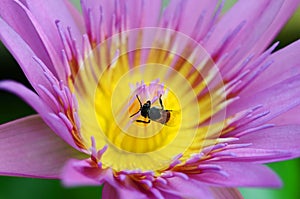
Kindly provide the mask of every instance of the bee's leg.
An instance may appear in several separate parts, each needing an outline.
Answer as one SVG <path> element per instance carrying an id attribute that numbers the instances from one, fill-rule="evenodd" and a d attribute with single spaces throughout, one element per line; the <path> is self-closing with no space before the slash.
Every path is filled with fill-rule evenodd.
<path id="1" fill-rule="evenodd" d="M 139 113 L 140 111 L 141 110 L 138 111 L 130 116 L 130 118 Z"/>
<path id="2" fill-rule="evenodd" d="M 137 94 L 136 96 L 139 102 L 140 106 L 141 108 L 142 106 L 142 104 Z"/>
<path id="3" fill-rule="evenodd" d="M 141 108 L 142 108 L 142 104 L 137 94 L 136 97 L 138 100 L 140 105 L 140 109 L 135 113 L 130 116 L 131 117 L 132 117 L 140 112 Z"/>
<path id="4" fill-rule="evenodd" d="M 162 110 L 164 110 L 164 108 L 161 97 L 163 96 L 161 95 L 160 94 L 159 100 Z"/>
<path id="5" fill-rule="evenodd" d="M 146 121 L 140 120 L 136 120 L 136 122 L 145 123 L 150 123 L 151 120 Z"/>

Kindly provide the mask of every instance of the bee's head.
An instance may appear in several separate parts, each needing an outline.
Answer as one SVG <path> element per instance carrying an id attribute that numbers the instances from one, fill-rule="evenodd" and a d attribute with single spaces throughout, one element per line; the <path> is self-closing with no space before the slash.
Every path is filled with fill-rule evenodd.
<path id="1" fill-rule="evenodd" d="M 151 101 L 149 99 L 143 106 L 143 107 L 148 108 L 152 107 L 151 106 Z"/>

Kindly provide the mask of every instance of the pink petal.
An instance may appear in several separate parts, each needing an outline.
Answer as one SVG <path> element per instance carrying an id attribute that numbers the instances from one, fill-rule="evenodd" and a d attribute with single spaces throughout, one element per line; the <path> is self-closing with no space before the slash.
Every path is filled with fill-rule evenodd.
<path id="1" fill-rule="evenodd" d="M 253 26 L 259 22 L 259 18 L 261 14 L 265 14 L 265 16 L 270 16 L 270 21 L 276 12 L 275 10 L 267 9 L 271 2 L 272 5 L 271 0 L 263 0 L 258 2 L 250 1 L 239 1 L 220 19 L 211 35 L 209 40 L 207 44 L 210 50 L 213 50 L 225 37 L 228 32 L 232 31 L 244 21 L 248 23 L 244 26 L 242 30 L 243 34 L 238 34 L 239 38 L 235 41 L 240 41 L 245 38 L 245 35 L 253 32 Z M 277 1 L 272 4 L 277 4 L 282 2 Z M 266 27 L 260 27 L 264 29 Z M 257 35 L 252 35 L 255 36 Z"/>
<path id="2" fill-rule="evenodd" d="M 173 24 L 173 27 L 166 26 L 168 28 L 172 28 L 177 30 L 188 35 L 192 36 L 193 31 L 197 30 L 197 35 L 203 35 L 207 32 L 210 27 L 211 23 L 218 1 L 216 0 L 191 0 L 183 1 L 179 0 L 169 1 L 169 4 L 165 10 L 162 19 L 161 18 L 162 23 L 167 22 Z M 176 22 L 177 19 L 180 22 Z M 178 27 L 175 26 L 178 24 Z"/>
<path id="3" fill-rule="evenodd" d="M 101 30 L 95 24 L 102 24 L 105 37 L 110 37 L 113 33 L 112 29 L 116 29 L 117 32 L 121 27 L 123 30 L 144 27 L 150 27 L 157 26 L 159 20 L 162 4 L 162 0 L 142 1 L 138 0 L 124 1 L 98 0 L 100 1 L 93 0 L 89 1 L 82 1 L 83 14 L 87 23 L 87 31 L 90 36 L 92 40 L 99 41 L 100 38 L 98 38 Z M 123 26 L 120 22 L 127 24 L 123 27 L 120 26 Z"/>
<path id="4" fill-rule="evenodd" d="M 103 0 L 85 0 L 81 2 L 83 13 L 83 15 L 85 19 L 87 27 L 86 26 L 87 32 L 87 33 L 93 35 L 91 39 L 96 40 L 96 35 L 100 34 L 99 33 L 95 26 L 94 24 L 98 24 L 103 23 L 103 28 L 106 32 L 107 33 L 107 37 L 111 36 L 112 23 L 115 3 L 115 1 Z"/>
<path id="5" fill-rule="evenodd" d="M 234 103 L 228 106 L 227 112 L 229 116 L 230 115 L 234 114 L 246 109 L 255 107 L 262 104 L 262 108 L 258 111 L 267 111 L 270 113 L 265 116 L 258 119 L 248 125 L 244 127 L 244 129 L 262 124 L 295 107 L 300 104 L 300 75 L 296 75 L 271 87 L 261 91 L 257 92 L 253 89 L 251 96 L 241 96 L 241 98 Z"/>
<path id="6" fill-rule="evenodd" d="M 0 169 L 1 175 L 27 176 L 30 177 L 53 178 L 58 178 L 61 170 L 66 160 L 73 157 L 81 157 L 80 153 L 69 146 L 57 136 L 53 132 L 41 119 L 39 116 L 35 115 L 20 119 L 0 126 Z"/>
<path id="7" fill-rule="evenodd" d="M 280 29 L 293 13 L 296 9 L 299 2 L 298 0 L 294 1 L 283 1 L 263 0 L 261 1 L 238 1 L 221 19 L 217 24 L 208 41 L 205 45 L 208 51 L 212 52 L 216 50 L 218 46 L 222 43 L 228 34 L 241 24 L 245 23 L 239 33 L 235 34 L 234 38 L 223 51 L 228 52 L 236 50 L 239 46 L 239 50 L 234 59 L 230 60 L 229 65 L 233 65 L 237 63 L 248 56 L 253 54 L 257 56 L 267 47 L 274 38 Z"/>
<path id="8" fill-rule="evenodd" d="M 162 6 L 162 1 L 160 0 L 152 0 L 151 2 L 149 1 L 144 1 L 144 4 L 141 18 L 143 18 L 143 21 L 141 25 L 143 27 L 150 27 L 157 26 L 160 17 Z"/>
<path id="9" fill-rule="evenodd" d="M 128 19 L 128 23 L 129 21 L 130 28 L 153 27 L 158 25 L 160 14 L 161 14 L 162 2 L 161 0 L 144 1 L 136 0 L 132 0 L 130 1 L 126 1 L 127 7 L 127 8 L 126 12 L 129 18 Z M 139 9 L 139 12 L 137 12 L 137 9 Z"/>
<path id="10" fill-rule="evenodd" d="M 65 3 L 66 7 L 70 13 L 72 17 L 77 25 L 80 31 L 80 32 L 84 33 L 85 31 L 84 23 L 82 14 L 80 12 L 75 6 L 73 3 L 68 0 L 64 0 L 64 5 Z"/>
<path id="11" fill-rule="evenodd" d="M 23 9 L 26 14 L 26 16 L 31 22 L 33 27 L 38 35 L 38 36 L 42 42 L 47 52 L 46 52 L 51 61 L 48 65 L 49 70 L 58 75 L 59 79 L 65 80 L 65 72 L 63 67 L 61 67 L 63 63 L 60 59 L 61 49 L 57 51 L 55 50 L 53 45 L 55 42 L 51 41 L 47 36 L 43 29 L 43 24 L 40 24 L 39 20 L 35 18 L 31 12 L 24 5 L 20 3 L 18 3 L 21 8 Z M 30 43 L 34 48 L 34 43 Z M 41 57 L 41 60 L 46 59 L 43 57 Z M 58 44 L 61 41 L 57 41 Z"/>
<path id="12" fill-rule="evenodd" d="M 298 106 L 288 111 L 283 114 L 282 114 L 268 122 L 270 123 L 278 125 L 282 125 L 295 124 L 300 124 L 300 117 L 294 117 L 300 113 L 300 106 Z"/>
<path id="13" fill-rule="evenodd" d="M 109 197 L 111 193 L 118 196 L 117 199 L 128 199 L 126 198 L 135 199 L 154 199 L 153 195 L 146 195 L 146 193 L 142 193 L 139 189 L 139 187 L 134 184 L 130 182 L 125 186 L 120 183 L 114 177 L 112 170 L 107 170 L 104 177 L 106 182 L 105 183 L 104 187 L 107 186 L 104 190 L 103 188 L 103 195 L 107 196 L 107 198 L 104 197 L 104 199 L 109 199 L 112 197 Z M 105 185 L 108 184 L 110 185 Z M 114 189 L 115 191 L 112 190 Z"/>
<path id="14" fill-rule="evenodd" d="M 96 168 L 91 168 L 89 164 L 84 160 L 78 160 L 72 159 L 74 160 L 69 160 L 65 165 L 61 173 L 61 179 L 63 180 L 63 184 L 66 186 L 99 186 L 103 183 L 100 179 L 99 176 L 101 175 L 101 171 Z"/>
<path id="15" fill-rule="evenodd" d="M 212 194 L 207 185 L 199 181 L 190 180 L 186 180 L 178 177 L 171 177 L 173 178 L 165 179 L 169 182 L 168 183 L 167 185 L 161 185 L 157 187 L 162 191 L 162 192 L 170 194 L 170 195 L 179 196 L 182 198 L 200 198 L 213 199 Z"/>
<path id="16" fill-rule="evenodd" d="M 163 193 L 163 197 L 166 199 L 182 199 L 182 197 L 173 195 L 167 193 Z M 152 198 L 155 199 L 157 198 Z"/>
<path id="17" fill-rule="evenodd" d="M 281 187 L 281 181 L 277 175 L 270 169 L 266 166 L 262 165 L 247 163 L 225 162 L 219 162 L 215 161 L 214 164 L 221 166 L 222 170 L 226 172 L 228 176 L 223 176 L 219 174 L 206 172 L 195 176 L 190 176 L 191 178 L 205 182 L 215 185 L 218 185 L 230 187 Z"/>
<path id="18" fill-rule="evenodd" d="M 27 78 L 35 90 L 38 92 L 41 89 L 37 86 L 40 84 L 44 86 L 49 90 L 51 90 L 51 87 L 48 81 L 44 76 L 44 72 L 37 62 L 32 58 L 36 56 L 36 55 L 22 38 L 4 21 L 0 17 L 0 27 L 1 31 L 0 34 L 0 38 L 1 40 L 4 44 L 10 51 L 21 67 Z M 31 37 L 35 37 L 32 34 Z"/>
<path id="19" fill-rule="evenodd" d="M 180 31 L 188 35 L 192 35 L 195 31 L 198 36 L 198 37 L 203 38 L 204 35 L 208 34 L 208 32 L 212 27 L 212 25 L 214 21 L 214 17 L 216 13 L 217 7 L 217 6 L 220 1 L 216 0 L 204 0 L 200 1 L 196 0 L 190 0 L 185 2 L 185 6 L 184 6 L 180 21 L 179 28 Z"/>
<path id="20" fill-rule="evenodd" d="M 223 151 L 224 152 L 228 152 L 234 154 L 234 157 L 230 157 L 226 158 L 226 161 L 251 162 L 254 163 L 264 163 L 273 162 L 279 160 L 287 159 L 291 159 L 292 155 L 290 152 L 282 149 L 263 149 L 258 147 L 258 148 L 252 146 L 245 148 L 241 148 L 231 149 Z M 225 158 L 222 159 L 225 160 Z"/>
<path id="21" fill-rule="evenodd" d="M 32 23 L 24 11 L 15 1 L 11 0 L 0 0 L 0 18 L 1 40 L 6 46 L 14 56 L 22 67 L 27 67 L 20 63 L 22 63 L 24 59 L 27 60 L 32 59 L 33 55 L 30 54 L 36 55 L 48 66 L 52 66 L 50 58 L 48 55 L 47 50 Z M 25 52 L 30 48 L 31 49 L 29 52 Z M 18 44 L 19 48 L 15 46 Z"/>
<path id="22" fill-rule="evenodd" d="M 8 81 L 1 81 L 0 84 L 0 89 L 2 89 L 8 91 L 17 95 L 20 97 L 32 107 L 43 117 L 45 117 L 47 114 L 52 112 L 48 106 L 44 103 L 38 95 L 23 85 L 19 83 L 12 81 L 6 80 Z"/>
<path id="23" fill-rule="evenodd" d="M 107 183 L 105 183 L 102 192 L 102 198 L 105 199 L 113 199 L 111 198 L 118 199 L 150 199 L 149 197 L 141 193 L 134 189 L 130 190 L 126 188 L 119 186 L 121 187 L 117 187 L 117 188 Z M 155 198 L 150 197 L 153 199 Z"/>
<path id="24" fill-rule="evenodd" d="M 45 64 L 50 70 L 50 71 L 56 75 L 58 74 L 61 80 L 65 78 L 61 60 L 60 59 L 61 51 L 63 48 L 62 44 L 55 22 L 57 19 L 67 26 L 64 27 L 70 27 L 72 34 L 77 41 L 80 48 L 81 42 L 81 33 L 78 26 L 80 26 L 83 32 L 83 21 L 81 16 L 73 10 L 70 4 L 66 5 L 60 1 L 47 2 L 46 6 L 42 1 L 28 0 L 27 3 L 18 1 L 5 0 L 0 2 L 0 13 L 1 17 L 22 40 L 24 40 L 31 49 Z M 11 45 L 10 39 L 14 39 L 15 36 L 8 34 L 7 36 L 1 38 L 13 54 L 17 52 L 13 52 L 15 49 L 8 46 Z M 77 24 L 74 23 L 73 15 L 76 15 Z M 33 58 L 30 55 L 28 59 Z"/>
<path id="25" fill-rule="evenodd" d="M 102 199 L 108 199 L 113 198 L 118 199 L 119 197 L 117 192 L 115 188 L 109 184 L 107 183 L 105 183 L 102 191 Z"/>
<path id="26" fill-rule="evenodd" d="M 247 87 L 245 89 L 242 93 L 244 95 L 251 95 L 251 93 L 254 90 L 258 91 L 263 90 L 278 83 L 295 75 L 300 74 L 300 59 L 295 58 L 300 55 L 300 39 L 281 50 L 276 52 L 269 57 L 265 62 L 267 63 L 268 62 L 273 61 L 273 64 L 262 73 L 259 75 L 257 79 Z"/>
<path id="27" fill-rule="evenodd" d="M 21 84 L 11 81 L 3 81 L 1 82 L 0 83 L 0 89 L 3 89 L 13 93 L 19 96 L 20 97 L 38 112 L 43 119 L 54 132 L 73 147 L 77 149 L 78 149 L 71 135 L 71 134 L 65 124 L 58 117 L 54 117 L 55 115 L 46 104 L 42 101 L 40 97 L 30 90 Z"/>
<path id="28" fill-rule="evenodd" d="M 263 35 L 261 35 L 260 39 L 256 43 L 253 49 L 253 52 L 262 52 L 272 41 L 295 11 L 299 8 L 300 0 L 294 0 L 292 1 L 288 0 L 284 0 L 284 2 L 278 13 L 277 13 L 270 26 L 264 31 Z"/>
<path id="29" fill-rule="evenodd" d="M 214 187 L 210 187 L 210 188 L 214 195 L 214 199 L 243 199 L 243 197 L 239 191 L 238 189 L 234 188 L 224 188 Z"/>
<path id="30" fill-rule="evenodd" d="M 43 27 L 44 31 L 50 40 L 56 42 L 53 42 L 54 47 L 57 51 L 61 53 L 62 45 L 58 32 L 55 21 L 60 21 L 64 27 L 70 27 L 72 34 L 76 40 L 80 50 L 81 49 L 82 33 L 81 33 L 77 23 L 72 16 L 69 10 L 64 1 L 50 1 L 30 0 L 26 0 L 28 8 L 39 22 Z"/>
<path id="31" fill-rule="evenodd" d="M 0 37 L 2 41 L 9 49 L 14 56 L 14 57 L 18 62 L 21 68 L 34 89 L 45 102 L 50 106 L 55 109 L 56 107 L 48 96 L 44 91 L 45 89 L 50 95 L 54 95 L 51 83 L 47 77 L 52 77 L 53 75 L 39 58 L 35 57 L 37 56 L 22 38 L 8 25 L 0 18 L 0 27 L 4 30 L 0 32 Z M 39 87 L 42 85 L 43 88 Z"/>
<path id="32" fill-rule="evenodd" d="M 105 182 L 103 190 L 102 198 L 107 199 L 113 198 L 120 199 L 128 199 L 126 198 L 135 199 L 147 199 L 148 197 L 144 194 L 138 191 L 137 187 L 126 187 L 117 182 L 114 177 L 111 170 L 105 170 L 98 167 L 93 167 L 85 160 L 70 160 L 65 166 L 62 172 L 61 179 L 63 180 L 63 184 L 67 186 L 80 186 L 84 185 L 91 186 L 99 186 Z"/>
<path id="33" fill-rule="evenodd" d="M 282 157 L 278 156 L 278 157 L 272 160 L 273 161 L 277 161 L 287 159 L 289 159 L 300 156 L 300 125 L 288 125 L 284 126 L 277 126 L 270 128 L 265 129 L 248 134 L 241 137 L 239 141 L 235 142 L 238 143 L 252 143 L 251 148 L 271 150 L 279 150 L 288 152 L 291 154 L 287 157 Z"/>

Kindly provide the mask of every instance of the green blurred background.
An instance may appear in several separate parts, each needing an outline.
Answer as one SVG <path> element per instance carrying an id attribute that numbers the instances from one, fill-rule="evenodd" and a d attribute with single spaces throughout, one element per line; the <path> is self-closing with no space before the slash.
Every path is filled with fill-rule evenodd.
<path id="1" fill-rule="evenodd" d="M 101 187 L 95 187 L 67 188 L 62 187 L 58 180 L 48 180 L 0 176 L 0 199 L 17 199 L 21 198 L 25 199 L 72 198 L 72 199 L 93 198 L 101 198 Z M 258 189 L 242 188 L 240 189 L 246 199 L 279 199 L 283 198 L 296 199 L 300 198 L 300 159 L 297 159 L 288 161 L 270 164 L 268 165 L 277 172 L 282 179 L 284 184 L 283 189 Z M 35 113 L 28 105 L 14 95 L 0 91 L 0 124 L 28 115 Z M 12 79 L 23 83 L 29 87 L 31 87 L 16 62 L 6 49 L 0 44 L 0 79 Z M 298 11 L 284 28 L 275 40 L 281 42 L 279 48 L 281 48 L 290 43 L 300 38 L 300 8 Z M 229 8 L 235 0 L 228 0 L 226 4 L 226 8 Z M 79 8 L 78 0 L 72 0 L 76 4 Z"/>

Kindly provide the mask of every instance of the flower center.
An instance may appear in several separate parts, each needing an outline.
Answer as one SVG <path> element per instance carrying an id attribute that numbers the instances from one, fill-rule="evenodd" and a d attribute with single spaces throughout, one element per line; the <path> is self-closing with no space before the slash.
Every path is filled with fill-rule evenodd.
<path id="1" fill-rule="evenodd" d="M 205 137 L 213 135 L 208 135 L 210 126 L 199 127 L 203 121 L 207 121 L 216 111 L 213 105 L 215 99 L 222 100 L 217 91 L 215 96 L 200 91 L 209 90 L 206 83 L 212 80 L 213 71 L 203 71 L 208 75 L 204 77 L 200 70 L 202 64 L 212 64 L 203 49 L 197 49 L 195 44 L 189 39 L 168 30 L 149 29 L 122 33 L 108 40 L 94 49 L 84 63 L 85 68 L 79 71 L 75 88 L 78 100 L 81 123 L 81 133 L 86 146 L 90 146 L 89 141 L 92 136 L 95 140 L 97 149 L 108 147 L 101 160 L 104 166 L 110 167 L 117 171 L 124 170 L 147 170 L 158 171 L 168 167 L 175 157 L 181 154 L 183 159 L 189 157 L 194 153 L 198 153 L 205 145 Z M 187 49 L 180 49 L 180 56 L 175 52 L 169 50 L 179 43 L 183 44 Z M 140 35 L 150 36 L 157 34 L 149 44 Z M 180 41 L 171 41 L 166 44 L 160 38 L 172 39 L 173 37 Z M 198 60 L 194 63 L 195 59 L 194 52 L 198 52 L 202 62 Z"/>
<path id="2" fill-rule="evenodd" d="M 112 96 L 112 114 L 110 120 L 113 121 L 109 126 L 102 123 L 101 117 L 107 117 L 99 113 L 98 118 L 99 126 L 107 126 L 103 130 L 109 141 L 116 147 L 121 150 L 131 153 L 150 153 L 159 150 L 174 140 L 178 132 L 180 126 L 181 120 L 180 106 L 178 101 L 173 93 L 169 91 L 168 92 L 164 92 L 164 87 L 159 84 L 156 84 L 152 82 L 148 84 L 142 84 L 133 91 L 127 90 L 124 82 L 121 80 Z M 168 113 L 170 117 L 167 123 L 162 117 L 168 117 Z M 159 97 L 162 101 L 162 103 L 166 110 L 160 106 Z M 177 120 L 173 122 L 171 127 L 171 125 L 172 120 Z M 133 117 L 129 116 L 136 113 Z M 164 95 L 158 93 L 165 93 Z M 173 110 L 171 111 L 165 111 L 167 110 Z"/>

